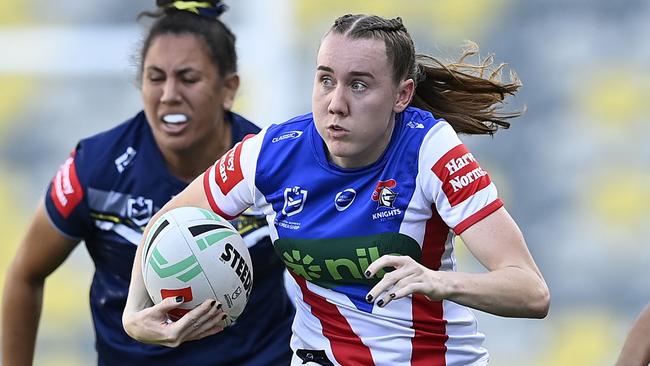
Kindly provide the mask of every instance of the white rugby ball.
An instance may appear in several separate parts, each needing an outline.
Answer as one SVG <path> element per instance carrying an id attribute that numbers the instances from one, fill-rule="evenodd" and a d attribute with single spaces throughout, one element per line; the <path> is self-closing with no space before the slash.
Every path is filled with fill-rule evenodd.
<path id="1" fill-rule="evenodd" d="M 222 303 L 222 308 L 228 316 L 225 322 L 229 326 L 242 313 L 249 298 L 253 283 L 252 263 L 248 249 L 243 239 L 238 232 L 228 221 L 211 211 L 195 207 L 179 207 L 164 213 L 153 225 L 146 238 L 142 254 L 142 273 L 145 286 L 152 301 L 156 303 L 167 297 L 183 296 L 185 302 L 168 314 L 175 321 L 210 297 Z"/>

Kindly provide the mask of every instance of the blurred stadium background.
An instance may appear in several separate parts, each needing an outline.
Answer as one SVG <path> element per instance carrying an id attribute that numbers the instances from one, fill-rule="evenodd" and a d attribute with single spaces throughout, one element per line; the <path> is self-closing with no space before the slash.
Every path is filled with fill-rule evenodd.
<path id="1" fill-rule="evenodd" d="M 493 365 L 545 365 L 596 366 L 613 364 L 631 322 L 650 298 L 650 208 L 650 144 L 646 143 L 650 127 L 650 2 L 646 0 L 609 1 L 603 0 L 463 0 L 357 1 L 317 0 L 228 1 L 231 9 L 224 18 L 237 34 L 243 84 L 236 109 L 263 126 L 309 110 L 314 59 L 319 38 L 339 14 L 363 12 L 402 17 L 415 39 L 418 50 L 452 58 L 466 39 L 479 42 L 483 56 L 495 52 L 497 62 L 508 62 L 524 82 L 522 93 L 511 103 L 512 108 L 527 107 L 526 115 L 494 138 L 484 137 L 464 139 L 496 182 L 509 210 L 517 219 L 553 293 L 551 311 L 546 321 L 509 319 L 478 313 L 480 326 L 486 335 Z M 102 0 L 91 1 L 3 0 L 0 4 L 0 279 L 0 284 L 33 209 L 59 164 L 63 162 L 78 139 L 114 125 L 133 115 L 141 107 L 133 63 L 143 28 L 134 21 L 139 11 L 153 8 L 153 1 Z M 69 260 L 48 279 L 35 365 L 88 365 L 96 362 L 87 298 L 93 268 L 84 247 L 80 245 Z M 460 268 L 471 271 L 482 270 L 459 244 Z"/>

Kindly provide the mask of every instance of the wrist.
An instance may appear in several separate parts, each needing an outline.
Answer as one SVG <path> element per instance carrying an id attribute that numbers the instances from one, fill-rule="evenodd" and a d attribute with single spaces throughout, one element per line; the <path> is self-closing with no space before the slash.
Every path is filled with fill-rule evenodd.
<path id="1" fill-rule="evenodd" d="M 436 280 L 439 284 L 439 297 L 442 299 L 448 299 L 452 298 L 456 296 L 460 293 L 460 283 L 456 279 L 455 272 L 439 271 L 433 271 L 437 279 Z"/>

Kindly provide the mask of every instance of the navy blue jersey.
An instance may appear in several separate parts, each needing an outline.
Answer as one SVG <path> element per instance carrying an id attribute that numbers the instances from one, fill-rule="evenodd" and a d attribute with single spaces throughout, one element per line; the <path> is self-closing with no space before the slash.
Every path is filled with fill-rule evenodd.
<path id="1" fill-rule="evenodd" d="M 109 130 L 81 141 L 57 173 L 49 187 L 45 200 L 47 212 L 53 224 L 66 236 L 84 241 L 95 266 L 95 271 L 90 291 L 90 302 L 96 337 L 96 348 L 100 365 L 262 365 L 288 364 L 291 356 L 289 345 L 293 307 L 283 287 L 283 263 L 274 253 L 264 218 L 252 215 L 243 215 L 233 221 L 248 244 L 253 263 L 254 285 L 248 305 L 237 321 L 237 325 L 202 340 L 187 342 L 176 348 L 142 344 L 129 337 L 123 330 L 121 319 L 127 296 L 134 256 L 144 228 L 152 216 L 171 198 L 182 191 L 187 184 L 171 175 L 156 144 L 144 113 L 140 112 L 135 117 Z M 226 116 L 232 127 L 233 145 L 247 135 L 258 133 L 259 127 L 231 112 Z"/>

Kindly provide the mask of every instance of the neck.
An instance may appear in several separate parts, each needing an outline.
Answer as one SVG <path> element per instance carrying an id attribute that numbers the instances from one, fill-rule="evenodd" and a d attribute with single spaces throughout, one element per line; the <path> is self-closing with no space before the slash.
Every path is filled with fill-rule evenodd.
<path id="1" fill-rule="evenodd" d="M 231 127 L 229 123 L 223 123 L 221 128 L 219 128 L 213 134 L 206 136 L 189 148 L 181 150 L 167 150 L 162 152 L 167 166 L 171 174 L 181 180 L 188 183 L 192 181 L 214 163 L 218 159 L 230 149 L 232 140 L 231 131 Z"/>

